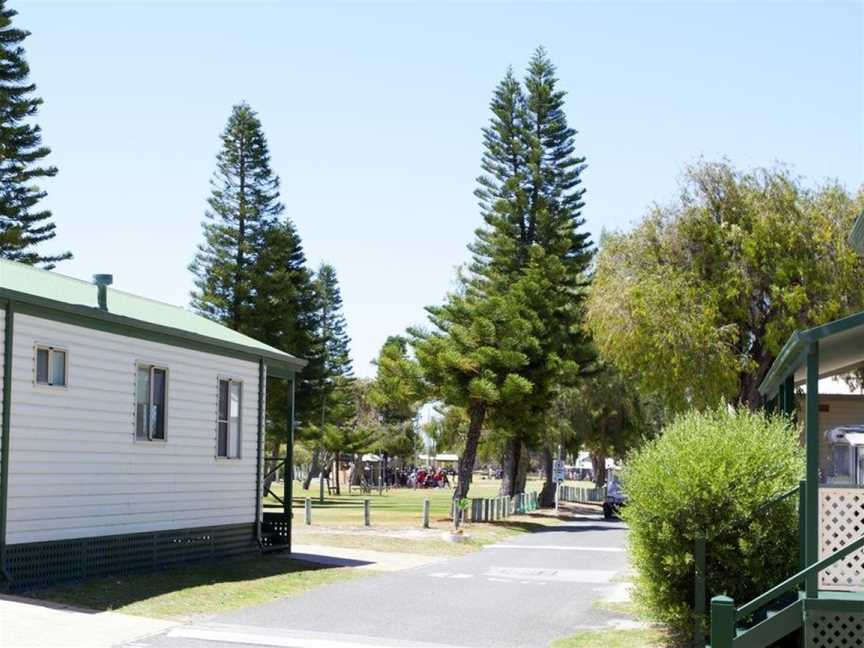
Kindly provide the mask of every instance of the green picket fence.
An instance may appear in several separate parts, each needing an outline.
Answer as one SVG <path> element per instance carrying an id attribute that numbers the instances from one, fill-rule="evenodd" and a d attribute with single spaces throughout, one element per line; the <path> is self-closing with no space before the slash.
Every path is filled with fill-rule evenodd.
<path id="1" fill-rule="evenodd" d="M 603 503 L 605 500 L 606 492 L 606 488 L 588 488 L 584 487 L 559 485 L 558 500 L 562 502 L 585 503 Z"/>
<path id="2" fill-rule="evenodd" d="M 524 514 L 537 510 L 539 506 L 539 496 L 536 492 L 520 493 L 513 496 L 502 496 L 491 498 L 470 498 L 468 507 L 463 514 L 463 520 L 473 522 L 487 522 L 501 520 L 516 514 Z M 453 502 L 451 510 L 451 519 L 455 519 L 457 504 Z"/>

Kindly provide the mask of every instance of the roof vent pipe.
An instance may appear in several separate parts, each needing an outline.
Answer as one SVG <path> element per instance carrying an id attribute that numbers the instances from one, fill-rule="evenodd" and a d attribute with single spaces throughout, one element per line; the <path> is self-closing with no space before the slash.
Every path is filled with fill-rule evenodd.
<path id="1" fill-rule="evenodd" d="M 98 305 L 100 309 L 107 310 L 107 287 L 113 284 L 113 275 L 109 274 L 95 274 L 93 277 L 93 283 L 95 283 L 98 289 Z"/>

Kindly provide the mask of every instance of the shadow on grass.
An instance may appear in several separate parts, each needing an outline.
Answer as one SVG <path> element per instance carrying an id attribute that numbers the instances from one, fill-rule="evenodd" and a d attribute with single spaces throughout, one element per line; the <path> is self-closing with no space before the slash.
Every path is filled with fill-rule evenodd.
<path id="1" fill-rule="evenodd" d="M 303 577 L 326 571 L 332 571 L 340 567 L 284 558 L 279 556 L 260 556 L 252 558 L 231 559 L 220 563 L 202 563 L 161 571 L 122 576 L 108 576 L 26 592 L 25 596 L 44 601 L 48 605 L 59 603 L 65 605 L 96 611 L 115 610 L 142 601 L 160 596 L 198 587 L 225 585 L 293 574 Z"/>
<path id="2" fill-rule="evenodd" d="M 615 519 L 607 521 L 593 517 L 582 517 L 564 514 L 560 514 L 554 517 L 563 522 L 580 521 L 594 522 L 594 524 L 576 526 L 550 525 L 539 522 L 527 521 L 523 519 L 519 520 L 501 520 L 487 523 L 494 527 L 505 529 L 516 530 L 531 533 L 560 532 L 569 533 L 578 533 L 590 531 L 609 531 L 622 530 L 620 520 Z M 540 518 L 549 519 L 549 515 L 536 515 Z"/>

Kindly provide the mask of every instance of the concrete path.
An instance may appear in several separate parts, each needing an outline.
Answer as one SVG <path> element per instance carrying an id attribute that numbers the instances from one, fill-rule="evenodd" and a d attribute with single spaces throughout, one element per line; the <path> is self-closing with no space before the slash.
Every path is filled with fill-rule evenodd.
<path id="1" fill-rule="evenodd" d="M 85 611 L 56 604 L 9 596 L 0 596 L 0 645 L 4 648 L 108 648 L 136 641 L 158 633 L 162 633 L 178 625 L 177 623 L 108 612 Z"/>
<path id="2" fill-rule="evenodd" d="M 504 648 L 545 647 L 553 640 L 586 629 L 633 625 L 615 613 L 594 607 L 596 600 L 620 597 L 622 586 L 616 577 L 627 572 L 624 524 L 604 521 L 601 516 L 586 515 L 560 526 L 519 536 L 470 555 L 323 587 L 301 595 L 218 616 L 205 624 L 182 626 L 135 643 L 135 648 L 225 648 L 250 647 L 297 648 L 354 648 L 376 646 L 427 648 L 469 648 L 494 646 Z"/>
<path id="3" fill-rule="evenodd" d="M 292 554 L 281 554 L 286 558 L 333 566 L 347 566 L 367 570 L 388 572 L 405 570 L 437 563 L 443 561 L 444 557 L 437 556 L 369 550 L 318 545 L 297 544 L 293 546 Z"/>

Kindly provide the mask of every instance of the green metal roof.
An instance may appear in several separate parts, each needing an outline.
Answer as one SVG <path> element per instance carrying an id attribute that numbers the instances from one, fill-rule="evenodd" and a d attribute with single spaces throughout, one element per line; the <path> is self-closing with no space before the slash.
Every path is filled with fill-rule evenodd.
<path id="1" fill-rule="evenodd" d="M 804 378 L 804 362 L 808 344 L 812 342 L 819 342 L 819 377 L 834 375 L 848 371 L 864 362 L 864 312 L 860 312 L 807 330 L 794 332 L 784 345 L 759 387 L 760 393 L 769 397 L 773 396 L 789 375 L 794 375 L 796 382 L 802 382 Z"/>
<path id="2" fill-rule="evenodd" d="M 293 369 L 299 369 L 306 365 L 305 361 L 183 308 L 131 294 L 111 287 L 107 287 L 107 311 L 98 307 L 98 287 L 90 282 L 6 260 L 0 260 L 0 295 L 5 298 L 49 309 L 59 310 L 69 314 L 101 321 L 104 326 L 111 323 L 147 331 L 149 337 L 162 334 L 177 344 L 176 338 L 205 343 L 238 353 L 279 362 Z"/>

